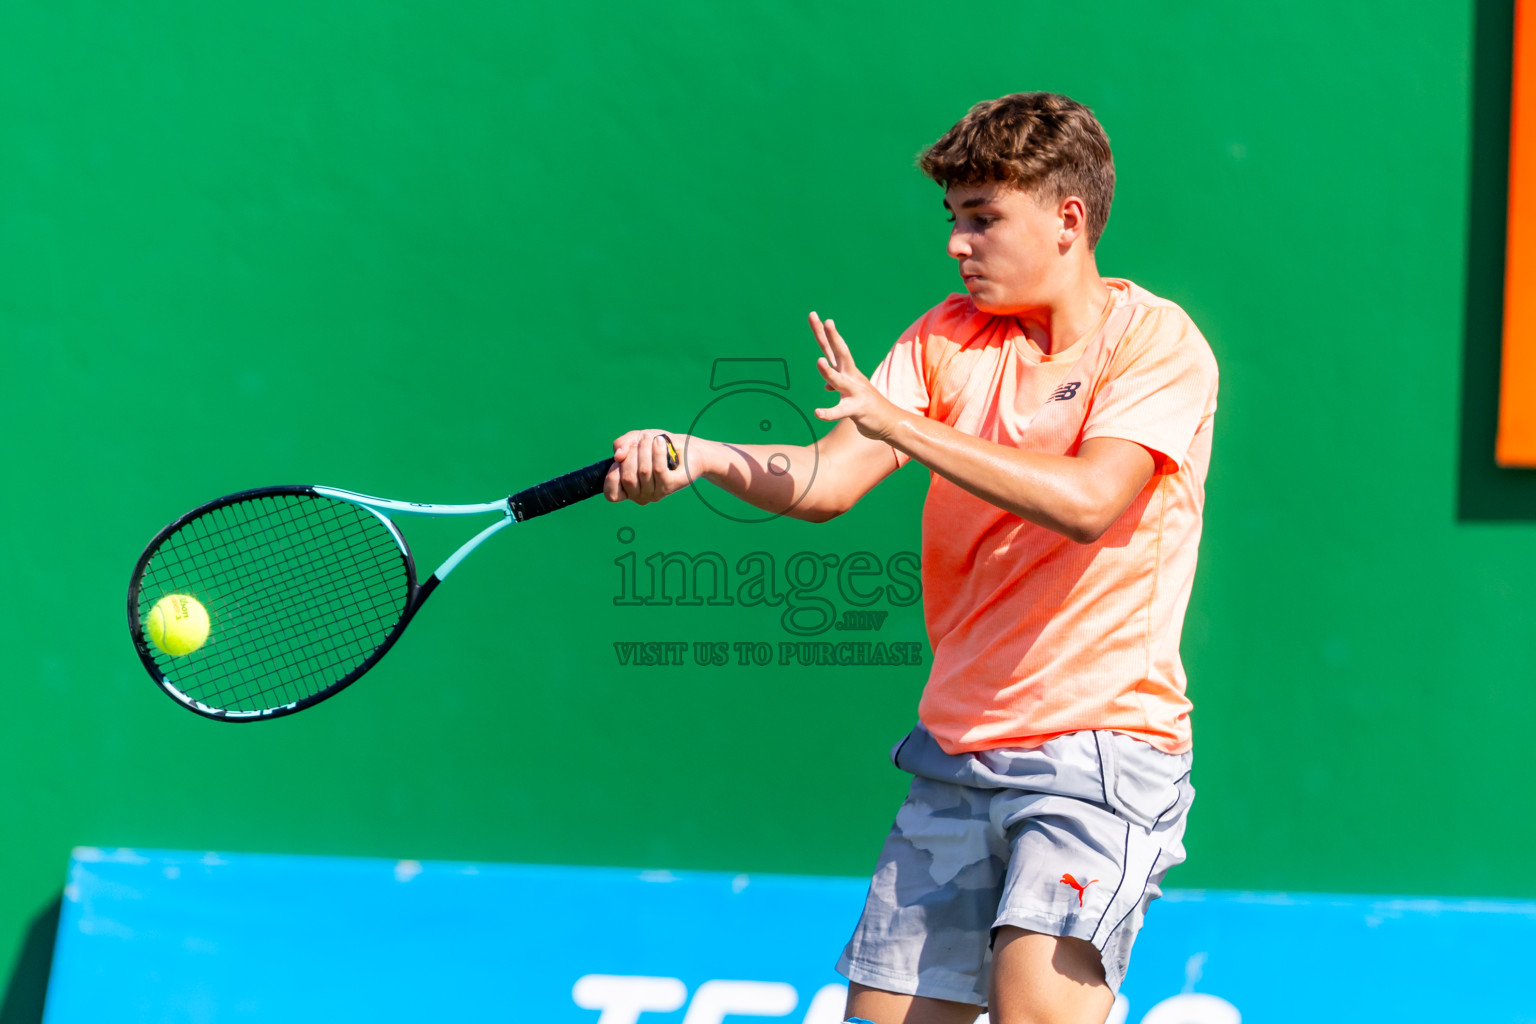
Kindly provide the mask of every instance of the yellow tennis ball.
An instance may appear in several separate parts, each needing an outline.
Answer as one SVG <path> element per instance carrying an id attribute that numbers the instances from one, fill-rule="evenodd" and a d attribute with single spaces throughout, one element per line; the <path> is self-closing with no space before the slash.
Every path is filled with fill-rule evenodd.
<path id="1" fill-rule="evenodd" d="M 191 596 L 180 594 L 172 594 L 161 598 L 151 609 L 146 620 L 146 633 L 151 642 L 162 651 L 173 656 L 184 656 L 200 648 L 208 640 L 210 621 L 207 611 L 201 603 Z"/>

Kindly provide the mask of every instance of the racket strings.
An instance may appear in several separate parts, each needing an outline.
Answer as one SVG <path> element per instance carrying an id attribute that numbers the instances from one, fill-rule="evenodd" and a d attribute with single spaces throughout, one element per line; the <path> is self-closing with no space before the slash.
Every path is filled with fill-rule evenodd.
<path id="1" fill-rule="evenodd" d="M 381 607 L 367 584 L 382 569 L 399 566 L 399 551 L 379 519 L 354 506 L 343 506 L 347 519 L 317 524 L 311 508 L 303 520 L 290 520 L 303 544 L 326 543 L 339 556 L 330 562 L 285 562 L 274 547 L 257 548 L 240 568 L 253 579 L 265 577 L 267 583 L 244 595 L 247 609 L 265 609 L 249 615 L 246 644 L 232 644 L 226 658 L 247 669 L 261 664 L 260 652 L 268 653 L 269 684 L 245 695 L 264 705 L 279 706 L 309 696 L 342 677 L 372 652 L 396 623 L 404 602 L 389 599 Z M 233 675 L 237 685 L 210 692 L 208 696 L 223 699 L 245 682 L 244 672 Z M 319 688 L 294 684 L 306 678 L 318 679 Z M 332 537 L 316 529 L 317 525 L 331 528 Z M 272 530 L 263 531 L 263 540 L 269 540 Z"/>
<path id="2" fill-rule="evenodd" d="M 186 593 L 195 597 L 209 609 L 212 625 L 207 643 L 189 655 L 175 658 L 153 651 L 157 664 L 173 686 L 192 699 L 210 707 L 234 711 L 265 711 L 312 697 L 346 678 L 388 640 L 405 611 L 410 584 L 403 551 L 391 528 L 367 509 L 334 499 L 301 493 L 263 496 L 218 507 L 186 523 L 162 542 L 143 570 L 137 602 L 141 618 L 166 593 Z"/>
<path id="3" fill-rule="evenodd" d="M 302 618 L 306 612 L 315 611 L 314 602 L 324 601 L 333 607 L 350 595 L 337 584 L 362 572 L 376 572 L 391 565 L 399 556 L 398 548 L 364 548 L 356 535 L 345 538 L 351 546 L 346 549 L 346 559 L 327 564 L 303 563 L 298 565 L 266 562 L 259 566 L 241 566 L 239 571 L 254 579 L 264 578 L 265 582 L 241 595 L 249 606 L 267 609 L 268 615 L 255 617 L 249 621 L 250 642 L 258 642 L 263 630 L 277 625 L 280 621 Z M 372 561 L 364 563 L 358 555 L 365 550 L 372 552 Z M 297 592 L 306 595 L 307 603 L 301 603 L 292 598 Z M 286 599 L 282 603 L 274 599 L 280 594 Z"/>
<path id="4" fill-rule="evenodd" d="M 261 706 L 280 706 L 311 695 L 350 671 L 354 662 L 367 657 L 398 618 L 398 601 L 367 616 L 370 595 L 366 587 L 337 585 L 354 581 L 366 565 L 356 556 L 365 549 L 357 527 L 372 520 L 376 531 L 383 525 L 364 512 L 362 518 L 343 523 L 352 529 L 334 539 L 315 532 L 312 513 L 305 521 L 287 519 L 256 533 L 243 558 L 220 560 L 252 579 L 265 579 L 265 585 L 246 590 L 239 605 L 244 614 L 244 641 L 233 639 L 221 649 L 221 663 L 228 674 L 226 685 L 204 685 L 196 696 L 211 707 L 252 703 Z M 307 562 L 300 571 L 278 557 L 281 551 L 293 552 L 291 544 L 272 544 L 284 527 L 296 529 L 295 537 L 309 547 L 319 541 L 339 539 L 346 543 L 334 564 Z M 399 562 L 399 551 L 387 537 L 368 570 Z"/>
<path id="5" fill-rule="evenodd" d="M 230 685 L 205 693 L 201 699 L 216 706 L 231 694 L 239 694 L 245 686 L 245 696 L 258 699 L 263 705 L 280 706 L 311 695 L 325 686 L 289 689 L 289 680 L 312 677 L 321 672 L 320 681 L 325 685 L 337 681 L 370 654 L 378 643 L 365 643 L 372 629 L 380 627 L 386 636 L 398 618 L 392 609 L 366 620 L 359 619 L 324 634 L 317 634 L 304 641 L 299 633 L 275 634 L 262 640 L 260 645 L 248 644 L 229 653 L 226 664 L 232 661 L 237 671 L 230 673 Z M 252 669 L 263 664 L 268 668 L 279 666 L 284 670 L 269 676 L 269 684 L 251 692 L 246 674 Z M 289 641 L 288 647 L 264 659 L 255 654 L 274 639 Z M 325 613 L 332 609 L 316 609 L 316 613 Z M 283 695 L 280 699 L 272 699 L 279 692 Z"/>
<path id="6" fill-rule="evenodd" d="M 243 619 L 245 642 L 221 625 L 219 632 L 225 642 L 215 649 L 229 680 L 226 686 L 202 685 L 194 696 L 213 706 L 241 703 L 226 697 L 258 698 L 257 703 L 279 705 L 306 695 L 291 684 L 299 661 L 294 657 L 292 629 L 283 630 L 284 623 L 309 622 L 325 624 L 348 594 L 322 588 L 317 593 L 315 585 L 332 583 L 326 576 L 339 578 L 340 573 L 324 573 L 308 562 L 305 571 L 297 572 L 281 560 L 281 552 L 293 550 L 292 539 L 312 547 L 320 535 L 314 530 L 314 509 L 307 509 L 304 520 L 290 516 L 272 517 L 255 529 L 249 507 L 236 506 L 225 515 L 250 531 L 239 546 L 229 546 L 229 524 L 210 516 L 188 525 L 188 552 L 217 572 L 242 574 L 246 579 L 264 579 L 266 584 L 232 594 Z M 250 655 L 268 647 L 266 685 L 253 687 L 247 677 L 261 662 Z M 311 635 L 308 643 L 321 646 L 332 642 L 334 630 L 323 630 Z M 183 559 L 169 559 L 167 565 L 180 573 L 188 567 Z M 288 650 L 273 646 L 273 641 L 289 640 Z M 278 592 L 287 596 L 280 605 L 271 600 Z M 271 608 L 276 614 L 252 613 L 252 609 Z M 342 537 L 355 546 L 344 550 L 355 551 L 356 536 Z"/>
<path id="7" fill-rule="evenodd" d="M 337 632 L 316 633 L 301 641 L 298 634 L 283 634 L 291 624 L 331 619 L 370 597 L 367 591 L 356 587 L 343 588 L 337 584 L 360 572 L 377 572 L 399 558 L 397 550 L 392 558 L 378 558 L 367 564 L 355 562 L 323 576 L 313 573 L 266 588 L 264 593 L 250 596 L 252 601 L 291 591 L 300 585 L 307 588 L 308 599 L 250 619 L 244 640 L 232 640 L 221 654 L 224 663 L 247 664 L 253 655 L 269 646 L 275 637 L 293 642 L 277 656 L 288 669 L 305 670 L 324 667 L 325 659 L 336 651 Z M 398 617 L 398 608 L 373 605 L 367 608 L 359 607 L 338 628 L 349 634 L 339 639 L 361 642 L 368 627 L 382 625 L 387 633 Z M 234 685 L 204 695 L 205 704 L 232 692 L 245 681 L 235 674 Z M 252 695 L 267 695 L 277 691 L 278 687 L 271 686 Z"/>

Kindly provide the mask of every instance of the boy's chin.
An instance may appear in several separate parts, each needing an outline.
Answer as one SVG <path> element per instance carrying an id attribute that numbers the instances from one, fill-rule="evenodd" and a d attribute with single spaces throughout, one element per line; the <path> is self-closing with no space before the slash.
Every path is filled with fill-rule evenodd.
<path id="1" fill-rule="evenodd" d="M 1001 300 L 994 297 L 973 294 L 970 299 L 977 310 L 988 315 L 999 316 L 1016 315 L 1034 307 L 1028 304 L 1015 301 Z"/>
<path id="2" fill-rule="evenodd" d="M 972 303 L 978 311 L 995 316 L 1016 315 L 1036 307 L 1013 289 L 999 287 L 996 282 L 988 281 L 968 282 L 967 291 Z"/>

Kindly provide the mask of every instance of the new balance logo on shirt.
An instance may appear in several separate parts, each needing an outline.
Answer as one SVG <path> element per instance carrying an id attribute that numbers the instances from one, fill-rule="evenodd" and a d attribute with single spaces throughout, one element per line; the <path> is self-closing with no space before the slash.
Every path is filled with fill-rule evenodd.
<path id="1" fill-rule="evenodd" d="M 1052 401 L 1069 400 L 1074 398 L 1081 386 L 1081 382 L 1073 382 L 1064 384 L 1057 388 L 1048 401 Z"/>

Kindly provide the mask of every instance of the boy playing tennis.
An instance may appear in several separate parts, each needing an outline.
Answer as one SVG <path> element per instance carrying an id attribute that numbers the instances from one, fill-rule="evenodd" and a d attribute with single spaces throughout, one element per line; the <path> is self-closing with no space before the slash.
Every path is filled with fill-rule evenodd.
<path id="1" fill-rule="evenodd" d="M 953 223 L 948 246 L 966 287 L 926 313 L 901 336 L 871 377 L 865 378 L 833 322 L 809 315 L 823 378 L 841 400 L 816 415 L 838 423 L 820 443 L 818 462 L 781 449 L 680 437 L 685 464 L 669 471 L 662 430 L 631 431 L 616 440 L 608 499 L 653 502 L 701 477 L 764 509 L 820 522 L 838 515 L 909 459 L 932 472 L 923 517 L 924 612 L 935 658 L 914 729 L 892 757 L 914 780 L 879 859 L 862 918 L 838 966 L 851 981 L 848 1015 L 879 1024 L 968 1024 L 987 1006 L 993 1024 L 1103 1023 L 1125 972 L 1133 939 L 1167 869 L 1183 860 L 1182 835 L 1190 802 L 1191 733 L 1178 643 L 1195 567 L 1217 389 L 1217 367 L 1205 341 L 1183 310 L 1127 281 L 1099 277 L 1093 250 L 1108 218 L 1115 177 L 1107 138 L 1088 108 L 1059 95 L 1034 92 L 980 103 L 920 157 L 921 170 L 942 186 Z"/>

